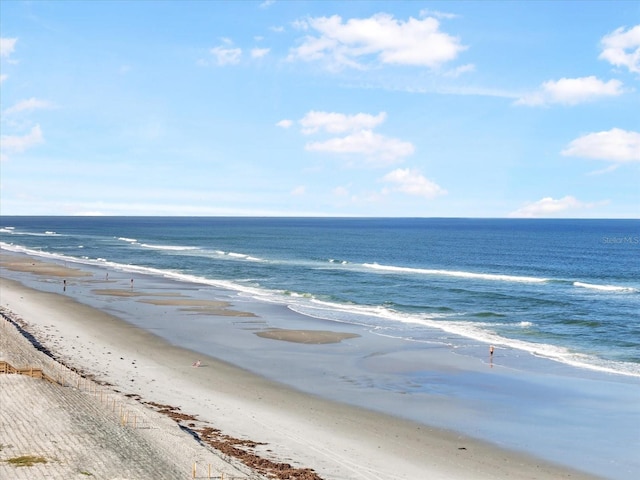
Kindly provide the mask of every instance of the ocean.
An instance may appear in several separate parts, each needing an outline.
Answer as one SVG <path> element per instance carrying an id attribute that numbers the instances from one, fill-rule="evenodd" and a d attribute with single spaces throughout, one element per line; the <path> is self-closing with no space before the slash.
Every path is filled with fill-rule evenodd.
<path id="1" fill-rule="evenodd" d="M 306 347 L 273 341 L 267 349 L 261 342 L 243 350 L 247 340 L 235 342 L 234 321 L 227 322 L 227 344 L 216 338 L 214 347 L 203 342 L 223 327 L 185 313 L 178 329 L 165 325 L 163 334 L 175 343 L 216 356 L 266 376 L 273 370 L 287 370 L 286 382 L 295 388 L 468 433 L 542 456 L 612 478 L 634 478 L 640 471 L 640 462 L 633 459 L 640 445 L 640 220 L 579 220 L 362 218 L 59 217 L 1 217 L 0 248 L 90 269 L 137 282 L 170 282 L 202 298 L 221 296 L 265 317 L 273 327 L 365 331 L 378 341 L 375 352 L 364 356 L 346 341 L 343 350 L 310 350 Z M 489 344 L 496 348 L 495 363 L 505 370 L 447 377 L 418 366 L 421 352 L 448 352 L 470 365 L 487 365 Z M 129 311 L 99 299 L 87 287 L 78 298 L 152 329 Z M 424 409 L 428 394 L 445 400 L 431 414 Z M 458 412 L 478 408 L 471 426 Z M 526 432 L 527 422 L 537 422 L 539 431 Z M 3 272 L 23 281 L 25 274 Z M 458 409 L 447 410 L 446 404 L 457 402 Z M 39 286 L 44 289 L 59 290 L 59 285 Z"/>
<path id="2" fill-rule="evenodd" d="M 219 286 L 271 302 L 281 302 L 300 314 L 336 322 L 364 324 L 378 334 L 427 342 L 434 341 L 434 329 L 441 332 L 439 340 L 451 343 L 451 335 L 529 352 L 580 367 L 640 376 L 640 220 L 394 219 L 338 219 L 310 218 L 4 217 L 0 237 L 3 248 L 81 263 L 105 265 L 116 269 L 162 275 L 184 281 Z"/>

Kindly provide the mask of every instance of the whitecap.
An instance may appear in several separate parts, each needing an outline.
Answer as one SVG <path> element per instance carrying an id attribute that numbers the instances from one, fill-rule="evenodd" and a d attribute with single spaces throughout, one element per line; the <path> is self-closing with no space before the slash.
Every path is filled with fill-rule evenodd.
<path id="1" fill-rule="evenodd" d="M 606 292 L 636 293 L 638 292 L 637 288 L 612 285 L 606 285 L 592 284 L 581 282 L 573 282 L 573 286 L 584 288 Z"/>
<path id="2" fill-rule="evenodd" d="M 405 267 L 382 265 L 375 263 L 366 263 L 362 266 L 376 270 L 388 272 L 435 275 L 448 276 L 476 279 L 498 281 L 505 281 L 531 283 L 544 283 L 549 279 L 539 277 L 519 276 L 499 274 L 483 273 L 460 271 L 453 270 L 431 269 Z"/>
<path id="3" fill-rule="evenodd" d="M 155 245 L 143 243 L 139 245 L 146 248 L 157 249 L 157 250 L 178 251 L 184 251 L 197 250 L 199 247 L 188 246 L 184 246 L 162 245 Z"/>

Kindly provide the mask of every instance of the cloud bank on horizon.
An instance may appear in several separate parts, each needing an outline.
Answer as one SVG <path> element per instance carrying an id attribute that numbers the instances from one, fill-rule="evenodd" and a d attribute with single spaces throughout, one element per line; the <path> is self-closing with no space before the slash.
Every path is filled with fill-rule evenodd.
<path id="1" fill-rule="evenodd" d="M 468 2 L 69 2 L 3 3 L 0 45 L 1 132 L 0 145 L 2 215 L 140 215 L 387 216 L 639 218 L 640 212 L 640 8 L 632 2 L 556 2 L 523 4 Z"/>

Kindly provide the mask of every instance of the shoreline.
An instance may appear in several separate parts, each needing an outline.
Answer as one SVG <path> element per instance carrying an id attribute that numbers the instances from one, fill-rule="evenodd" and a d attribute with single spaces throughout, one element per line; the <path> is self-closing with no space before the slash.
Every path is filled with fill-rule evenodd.
<path id="1" fill-rule="evenodd" d="M 182 412 L 208 422 L 229 435 L 267 444 L 258 448 L 259 453 L 292 463 L 299 468 L 312 468 L 322 479 L 403 478 L 420 478 L 427 474 L 432 478 L 590 478 L 595 477 L 455 433 L 383 414 L 327 400 L 289 388 L 212 357 L 170 344 L 159 337 L 106 313 L 59 294 L 41 292 L 2 277 L 2 305 L 17 314 L 27 323 L 32 334 L 51 350 L 64 356 L 66 362 L 147 401 L 178 406 Z M 200 358 L 200 368 L 192 368 L 194 358 Z"/>

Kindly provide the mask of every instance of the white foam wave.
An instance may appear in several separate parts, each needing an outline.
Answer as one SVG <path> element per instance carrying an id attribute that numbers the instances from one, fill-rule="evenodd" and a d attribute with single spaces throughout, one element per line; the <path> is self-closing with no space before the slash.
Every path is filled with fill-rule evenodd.
<path id="1" fill-rule="evenodd" d="M 31 236 L 39 237 L 48 236 L 64 236 L 62 235 L 52 231 L 40 232 L 30 232 L 16 231 L 13 228 L 9 231 L 3 233 L 11 233 L 12 235 Z"/>
<path id="2" fill-rule="evenodd" d="M 640 366 L 636 364 L 603 360 L 596 357 L 572 351 L 564 347 L 541 343 L 537 343 L 516 339 L 508 339 L 497 334 L 489 329 L 485 329 L 467 322 L 447 321 L 449 322 L 437 322 L 434 328 L 439 328 L 447 332 L 504 348 L 520 350 L 535 356 L 545 358 L 578 368 L 629 376 L 640 377 Z M 429 322 L 429 326 L 434 326 L 433 322 Z"/>
<path id="3" fill-rule="evenodd" d="M 638 293 L 638 289 L 631 287 L 627 287 L 611 285 L 606 285 L 592 284 L 581 282 L 573 282 L 573 286 L 601 291 L 608 292 L 634 293 Z"/>
<path id="4" fill-rule="evenodd" d="M 0 233 L 14 233 L 14 227 L 2 227 L 4 228 L 0 228 Z"/>
<path id="5" fill-rule="evenodd" d="M 529 283 L 543 283 L 549 281 L 546 278 L 497 274 L 469 272 L 463 271 L 435 269 L 428 269 L 405 267 L 391 266 L 374 263 L 366 263 L 362 265 L 371 269 L 387 272 L 419 274 L 447 276 L 485 280 L 518 282 Z"/>
<path id="6" fill-rule="evenodd" d="M 177 271 L 160 269 L 149 267 L 113 262 L 103 258 L 92 259 L 85 256 L 80 258 L 76 257 L 72 257 L 61 254 L 45 252 L 3 242 L 0 242 L 0 248 L 19 253 L 61 261 L 93 266 L 105 267 L 120 271 L 145 275 L 152 275 L 188 283 L 195 284 L 207 285 L 231 291 L 247 293 L 256 297 L 265 293 L 260 289 L 247 286 L 228 281 L 208 279 L 208 278 L 185 274 Z"/>
<path id="7" fill-rule="evenodd" d="M 5 250 L 28 255 L 40 257 L 57 260 L 62 260 L 66 262 L 87 263 L 78 258 L 68 256 L 63 254 L 46 252 L 40 250 L 36 250 L 25 247 L 19 245 L 9 244 L 4 242 L 0 242 L 0 248 Z"/>
<path id="8" fill-rule="evenodd" d="M 494 324 L 470 322 L 451 319 L 451 315 L 431 314 L 412 314 L 395 311 L 382 306 L 339 305 L 314 299 L 311 305 L 290 305 L 289 308 L 299 313 L 316 318 L 371 327 L 374 334 L 388 335 L 389 327 L 393 328 L 394 323 L 398 322 L 417 325 L 446 332 L 446 333 L 505 348 L 528 352 L 532 355 L 545 358 L 579 368 L 609 373 L 640 377 L 640 365 L 630 363 L 610 361 L 572 351 L 566 348 L 549 344 L 529 342 L 524 340 L 506 338 L 493 331 Z M 400 338 L 430 343 L 435 340 L 426 336 L 422 339 L 410 338 L 406 337 L 406 333 L 402 333 Z M 533 326 L 532 322 L 522 321 L 519 326 L 525 328 Z M 382 322 L 373 326 L 370 320 L 372 316 Z"/>
<path id="9" fill-rule="evenodd" d="M 237 260 L 243 260 L 259 262 L 265 261 L 263 259 L 246 254 L 234 252 L 227 252 L 220 250 L 209 250 L 194 246 L 172 245 L 165 245 L 142 243 L 137 243 L 137 240 L 132 238 L 120 237 L 119 240 L 126 241 L 139 246 L 145 248 L 163 251 L 182 252 L 191 252 L 190 255 L 209 257 L 212 255 L 225 257 Z"/>
<path id="10" fill-rule="evenodd" d="M 183 246 L 161 245 L 155 245 L 143 243 L 139 245 L 146 248 L 159 250 L 174 251 L 186 251 L 197 250 L 199 247 L 187 246 Z"/>
<path id="11" fill-rule="evenodd" d="M 235 259 L 239 259 L 259 262 L 264 261 L 260 258 L 256 257 L 246 254 L 234 252 L 229 252 L 219 251 L 219 250 L 215 252 L 220 255 L 227 256 Z"/>

